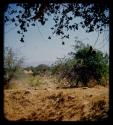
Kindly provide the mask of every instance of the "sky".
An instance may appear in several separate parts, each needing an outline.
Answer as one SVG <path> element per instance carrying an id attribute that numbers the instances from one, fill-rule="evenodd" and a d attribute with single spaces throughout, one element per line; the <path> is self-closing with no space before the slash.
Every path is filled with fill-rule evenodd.
<path id="1" fill-rule="evenodd" d="M 36 23 L 38 24 L 34 27 L 30 27 L 27 33 L 25 33 L 25 42 L 23 43 L 19 42 L 20 38 L 19 34 L 17 34 L 17 28 L 19 27 L 16 27 L 12 24 L 8 25 L 4 25 L 4 47 L 9 47 L 13 49 L 17 54 L 20 58 L 23 57 L 24 57 L 24 65 L 27 66 L 36 66 L 40 64 L 45 64 L 50 65 L 56 61 L 58 59 L 56 58 L 61 58 L 65 56 L 70 52 L 73 51 L 72 45 L 74 45 L 75 37 L 77 37 L 77 39 L 82 41 L 87 44 L 88 43 L 93 46 L 96 49 L 98 49 L 105 53 L 107 52 L 109 55 L 109 30 L 106 31 L 101 33 L 101 34 L 98 34 L 98 32 L 94 31 L 96 32 L 86 33 L 82 28 L 78 28 L 80 29 L 76 31 L 70 31 L 70 35 L 71 35 L 69 39 L 64 39 L 65 45 L 62 45 L 62 41 L 60 38 L 60 37 L 53 35 L 51 40 L 48 39 L 49 34 L 51 36 L 52 34 L 51 27 L 53 24 L 52 18 L 50 17 L 49 21 L 43 26 L 40 25 L 40 23 Z M 96 41 L 96 45 L 94 46 L 94 45 Z M 98 35 L 99 35 L 99 39 L 98 36 Z"/>

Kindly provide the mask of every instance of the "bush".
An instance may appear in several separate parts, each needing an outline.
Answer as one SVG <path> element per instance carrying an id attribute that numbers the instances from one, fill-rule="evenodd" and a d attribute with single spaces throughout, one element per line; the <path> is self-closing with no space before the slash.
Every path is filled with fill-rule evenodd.
<path id="1" fill-rule="evenodd" d="M 92 47 L 88 45 L 86 46 L 82 44 L 82 46 L 78 47 L 77 45 L 77 51 L 69 53 L 72 56 L 68 58 L 62 58 L 57 60 L 55 64 L 52 68 L 52 73 L 55 74 L 59 75 L 61 78 L 65 78 L 69 79 L 69 80 L 71 84 L 73 83 L 74 85 L 76 80 L 76 85 L 80 84 L 79 83 L 79 82 L 86 86 L 87 86 L 87 83 L 92 80 L 96 80 L 97 82 L 97 84 L 103 84 L 102 77 L 103 79 L 103 77 L 107 79 L 109 76 L 109 67 L 108 60 L 109 58 L 107 54 L 103 54 L 101 51 L 93 49 Z M 75 47 L 76 49 L 76 46 Z"/>
<path id="2" fill-rule="evenodd" d="M 82 69 L 81 67 L 77 69 L 76 68 L 76 64 L 75 67 L 75 72 L 78 71 L 81 73 L 77 73 L 79 76 L 81 81 L 86 85 L 89 80 L 94 79 L 96 79 L 98 83 L 99 84 L 103 84 L 100 82 L 103 76 L 104 76 L 104 77 L 108 75 L 108 56 L 103 54 L 101 51 L 92 49 L 92 47 L 91 46 L 87 46 L 81 49 L 76 52 L 74 57 L 76 60 L 80 60 L 81 62 Z M 85 68 L 82 67 L 85 66 Z"/>

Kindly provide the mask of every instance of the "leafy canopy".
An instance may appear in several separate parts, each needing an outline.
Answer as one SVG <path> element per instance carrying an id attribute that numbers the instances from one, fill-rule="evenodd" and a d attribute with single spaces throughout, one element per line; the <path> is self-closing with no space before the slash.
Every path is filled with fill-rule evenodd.
<path id="1" fill-rule="evenodd" d="M 36 26 L 36 23 L 40 23 L 41 25 L 45 25 L 46 22 L 49 21 L 49 17 L 51 16 L 54 22 L 54 25 L 51 27 L 52 33 L 57 35 L 61 36 L 62 39 L 70 37 L 69 32 L 66 31 L 74 30 L 74 31 L 79 29 L 79 27 L 82 27 L 87 32 L 91 32 L 97 30 L 101 31 L 100 32 L 106 29 L 106 27 L 109 23 L 109 6 L 107 2 L 102 1 L 95 3 L 78 3 L 77 1 L 74 3 L 51 3 L 47 0 L 42 3 L 23 3 L 9 4 L 6 6 L 5 7 L 5 13 L 4 20 L 6 24 L 10 22 L 15 24 L 15 26 L 19 26 L 20 29 L 16 32 L 19 34 L 21 34 L 21 42 L 24 42 L 24 33 L 28 31 L 30 25 L 32 26 Z M 78 23 L 77 18 L 81 19 L 80 20 Z M 47 39 L 51 39 L 50 35 Z"/>

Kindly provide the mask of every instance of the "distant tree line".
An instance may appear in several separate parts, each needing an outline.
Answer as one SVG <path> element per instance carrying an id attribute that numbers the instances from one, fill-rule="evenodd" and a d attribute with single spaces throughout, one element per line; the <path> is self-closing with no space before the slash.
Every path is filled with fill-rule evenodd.
<path id="1" fill-rule="evenodd" d="M 48 65 L 44 64 L 41 64 L 35 67 L 31 66 L 24 68 L 26 70 L 32 70 L 33 74 L 33 76 L 39 75 L 43 76 L 43 75 L 48 73 L 46 72 L 49 72 L 50 67 Z"/>

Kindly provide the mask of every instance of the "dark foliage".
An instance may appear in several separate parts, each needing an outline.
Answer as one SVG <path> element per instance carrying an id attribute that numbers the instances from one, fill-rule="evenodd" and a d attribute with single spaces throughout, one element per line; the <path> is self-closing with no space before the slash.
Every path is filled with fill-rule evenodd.
<path id="1" fill-rule="evenodd" d="M 21 35 L 21 42 L 24 42 L 24 33 L 28 31 L 30 25 L 32 26 L 36 26 L 37 21 L 41 23 L 43 25 L 48 21 L 50 16 L 53 18 L 54 24 L 51 28 L 53 34 L 60 35 L 62 39 L 63 38 L 69 38 L 69 34 L 66 34 L 66 31 L 73 30 L 78 30 L 80 26 L 81 27 L 87 32 L 91 32 L 95 30 L 99 30 L 100 32 L 105 29 L 106 25 L 109 24 L 109 8 L 108 4 L 103 2 L 104 1 L 90 4 L 92 3 L 77 3 L 79 2 L 73 3 L 49 3 L 48 1 L 44 1 L 46 2 L 33 4 L 29 3 L 18 3 L 14 5 L 8 4 L 10 5 L 6 6 L 5 11 L 4 22 L 6 23 L 10 22 L 15 24 L 15 26 L 19 26 L 20 30 L 16 32 Z M 81 21 L 79 22 L 76 21 L 77 17 L 81 17 Z M 50 39 L 51 39 L 51 37 L 47 37 Z"/>
<path id="2" fill-rule="evenodd" d="M 79 48 L 78 49 L 76 52 L 71 53 L 71 58 L 67 58 L 59 59 L 54 66 L 52 72 L 53 70 L 53 74 L 57 74 L 62 78 L 67 78 L 70 82 L 72 84 L 76 84 L 76 86 L 80 83 L 81 83 L 85 86 L 87 86 L 87 83 L 91 80 L 96 80 L 98 84 L 102 84 L 101 81 L 101 80 L 103 77 L 107 78 L 109 73 L 109 67 L 108 60 L 109 58 L 107 54 L 103 54 L 101 51 L 93 49 L 92 46 L 87 45 L 87 46 L 84 45 L 83 47 Z"/>

